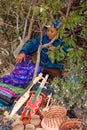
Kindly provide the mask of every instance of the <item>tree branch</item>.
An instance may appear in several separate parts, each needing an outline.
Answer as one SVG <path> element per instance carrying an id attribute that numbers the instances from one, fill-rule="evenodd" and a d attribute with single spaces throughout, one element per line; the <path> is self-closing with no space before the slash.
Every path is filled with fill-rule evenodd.
<path id="1" fill-rule="evenodd" d="M 24 40 L 25 37 L 27 25 L 28 19 L 29 18 L 32 7 L 30 6 L 26 19 L 25 22 L 24 30 L 22 39 L 23 38 Z"/>
<path id="2" fill-rule="evenodd" d="M 32 17 L 30 22 L 30 26 L 29 27 L 27 36 L 25 38 L 27 24 L 28 18 L 30 14 L 31 8 L 33 10 L 34 6 L 35 8 L 36 2 L 38 0 L 32 0 L 31 2 L 31 6 L 28 12 L 25 22 L 24 30 L 23 34 L 23 38 L 20 40 L 20 44 L 19 45 L 13 53 L 14 57 L 16 58 L 16 57 L 19 53 L 21 49 L 25 43 L 25 42 L 29 40 L 31 36 L 32 28 L 34 17 L 34 12 L 33 12 Z M 20 38 L 21 38 L 21 37 L 20 36 Z"/>
<path id="3" fill-rule="evenodd" d="M 24 42 L 26 42 L 30 39 L 32 31 L 32 28 L 34 20 L 34 11 L 32 15 L 32 16 L 29 27 L 27 36 L 24 38 Z"/>
<path id="4" fill-rule="evenodd" d="M 71 7 L 72 3 L 73 0 L 69 0 L 67 9 L 66 13 L 66 17 L 68 17 Z"/>
<path id="5" fill-rule="evenodd" d="M 38 70 L 40 62 L 40 55 L 42 48 L 42 28 L 39 20 L 39 25 L 41 34 L 40 39 L 40 43 L 37 53 L 37 59 L 35 69 L 33 79 L 37 76 L 38 72 Z"/>
<path id="6" fill-rule="evenodd" d="M 55 36 L 50 42 L 43 45 L 42 44 L 42 49 L 47 47 L 51 46 L 54 41 L 56 40 L 57 36 Z"/>
<path id="7" fill-rule="evenodd" d="M 16 25 L 17 33 L 19 33 L 19 16 L 15 11 L 11 10 L 11 11 L 16 19 Z"/>

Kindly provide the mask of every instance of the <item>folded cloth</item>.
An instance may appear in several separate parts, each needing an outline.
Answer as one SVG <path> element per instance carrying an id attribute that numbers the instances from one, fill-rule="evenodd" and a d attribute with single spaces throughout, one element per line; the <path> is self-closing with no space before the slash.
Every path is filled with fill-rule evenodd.
<path id="1" fill-rule="evenodd" d="M 12 81 L 11 82 L 12 85 L 16 86 L 21 87 L 25 86 L 28 82 L 32 80 L 35 68 L 36 65 L 31 63 L 29 56 L 26 56 L 26 60 L 21 62 L 21 63 L 16 64 L 15 68 L 13 69 L 10 75 L 12 77 L 10 77 Z M 39 65 L 38 74 L 42 72 L 43 68 L 40 66 Z"/>
<path id="2" fill-rule="evenodd" d="M 0 91 L 0 98 L 6 101 L 11 104 L 13 103 L 15 99 L 12 95 L 7 93 L 8 92 L 2 91 Z"/>
<path id="3" fill-rule="evenodd" d="M 35 68 L 35 64 L 29 63 L 31 64 L 24 64 L 20 63 L 16 65 L 15 68 L 17 70 L 19 70 L 19 68 L 24 71 L 24 70 L 28 71 L 31 70 L 34 65 Z M 33 66 L 32 67 L 32 65 L 33 65 Z"/>
<path id="4" fill-rule="evenodd" d="M 8 98 L 10 98 L 14 96 L 8 92 L 4 90 L 0 90 L 0 94 L 5 95 L 3 96 L 8 96 Z"/>
<path id="5" fill-rule="evenodd" d="M 30 83 L 28 82 L 32 80 L 35 68 L 36 65 L 31 63 L 29 56 L 26 56 L 26 60 L 21 62 L 21 63 L 16 64 L 14 68 L 10 74 L 11 75 L 6 75 L 1 78 L 0 77 L 0 81 L 6 84 L 7 84 L 18 87 L 25 87 L 27 83 Z M 38 74 L 42 72 L 43 68 L 40 66 L 39 65 Z"/>
<path id="6" fill-rule="evenodd" d="M 0 77 L 0 81 L 6 84 L 12 85 L 18 87 L 25 87 L 28 82 L 32 80 L 35 68 L 35 64 L 26 64 L 22 63 L 24 64 L 21 63 L 19 64 L 17 64 L 10 74 L 11 75 L 6 75 L 1 78 Z M 39 65 L 38 74 L 42 72 L 43 68 L 40 66 Z"/>
<path id="7" fill-rule="evenodd" d="M 0 82 L 0 87 L 3 87 L 7 88 L 11 90 L 17 94 L 21 94 L 25 91 L 23 90 L 25 89 L 17 87 L 3 83 L 4 82 Z"/>
<path id="8" fill-rule="evenodd" d="M 18 80 L 16 83 L 16 81 L 12 79 L 10 75 L 5 75 L 4 77 L 0 78 L 0 81 L 6 84 L 11 85 L 17 87 L 23 87 L 24 85 L 24 83 L 20 83 Z"/>
<path id="9" fill-rule="evenodd" d="M 9 106 L 9 103 L 4 100 L 5 99 L 0 98 L 0 105 L 3 106 L 4 105 L 5 106 Z"/>
<path id="10" fill-rule="evenodd" d="M 27 83 L 32 80 L 35 68 L 35 64 L 26 64 L 24 67 L 21 63 L 21 65 L 16 66 L 14 70 L 12 71 L 10 75 L 13 82 L 17 83 L 21 85 L 21 83 L 23 87 L 26 83 Z M 41 73 L 43 68 L 39 66 L 38 73 L 38 74 Z M 17 86 L 17 85 L 16 84 L 16 86 Z"/>
<path id="11" fill-rule="evenodd" d="M 4 87 L 0 87 L 0 90 L 3 90 L 9 93 L 15 97 L 19 97 L 19 95 L 9 89 Z"/>
<path id="12" fill-rule="evenodd" d="M 0 98 L 0 110 L 5 110 L 3 111 L 8 110 L 10 110 L 12 106 L 13 105 L 11 105 L 7 102 L 4 100 Z"/>

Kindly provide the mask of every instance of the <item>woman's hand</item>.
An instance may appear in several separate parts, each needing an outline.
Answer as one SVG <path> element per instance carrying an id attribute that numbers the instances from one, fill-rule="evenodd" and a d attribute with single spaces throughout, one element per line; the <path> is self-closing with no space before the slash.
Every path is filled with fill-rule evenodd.
<path id="1" fill-rule="evenodd" d="M 21 63 L 23 59 L 25 62 L 26 56 L 26 54 L 22 53 L 18 55 L 16 59 L 16 65 L 19 61 Z"/>

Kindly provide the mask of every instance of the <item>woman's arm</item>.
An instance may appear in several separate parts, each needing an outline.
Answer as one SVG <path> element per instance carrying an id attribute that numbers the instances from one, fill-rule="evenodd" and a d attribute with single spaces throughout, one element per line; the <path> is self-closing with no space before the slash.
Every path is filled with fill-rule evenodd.
<path id="1" fill-rule="evenodd" d="M 21 62 L 22 62 L 23 59 L 25 62 L 26 56 L 27 55 L 28 55 L 38 50 L 38 47 L 40 43 L 40 37 L 37 37 L 37 38 L 30 41 L 23 46 L 19 54 L 16 59 L 16 63 Z"/>
<path id="2" fill-rule="evenodd" d="M 36 38 L 32 40 L 31 40 L 24 45 L 20 52 L 21 53 L 26 53 L 24 54 L 28 55 L 38 50 L 38 47 L 40 43 L 40 37 L 38 37 Z"/>

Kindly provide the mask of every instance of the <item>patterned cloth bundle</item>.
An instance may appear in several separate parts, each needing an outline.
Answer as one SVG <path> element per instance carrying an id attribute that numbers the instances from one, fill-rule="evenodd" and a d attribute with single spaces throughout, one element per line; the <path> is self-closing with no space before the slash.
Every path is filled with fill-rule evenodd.
<path id="1" fill-rule="evenodd" d="M 15 99 L 19 98 L 22 93 L 24 92 L 24 89 L 23 88 L 19 88 L 11 85 L 5 84 L 2 82 L 0 82 L 0 110 L 7 110 L 11 109 L 13 103 Z"/>
<path id="2" fill-rule="evenodd" d="M 14 68 L 10 74 L 11 75 L 4 75 L 4 76 L 0 78 L 0 110 L 1 108 L 3 109 L 8 108 L 6 107 L 12 105 L 15 99 L 21 96 L 19 95 L 22 94 L 24 91 L 24 89 L 27 83 L 30 82 L 33 77 L 35 66 L 35 64 L 30 63 L 29 64 L 30 60 L 29 56 L 27 56 L 25 61 L 23 61 L 20 63 L 16 64 Z M 39 67 L 38 71 L 38 75 L 41 71 L 42 73 L 42 67 Z"/>
<path id="3" fill-rule="evenodd" d="M 4 77 L 0 78 L 0 81 L 6 84 L 7 84 L 18 87 L 24 87 L 26 83 L 27 84 L 30 80 L 31 82 L 31 80 L 33 77 L 34 72 L 35 68 L 35 64 L 30 63 L 29 64 L 30 60 L 29 56 L 27 56 L 25 61 L 21 61 L 23 62 L 17 64 L 10 74 L 11 75 L 5 75 Z M 41 71 L 42 73 L 42 67 L 39 67 L 38 71 L 38 75 Z"/>

